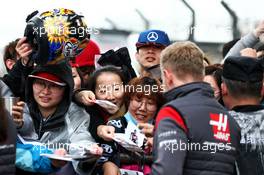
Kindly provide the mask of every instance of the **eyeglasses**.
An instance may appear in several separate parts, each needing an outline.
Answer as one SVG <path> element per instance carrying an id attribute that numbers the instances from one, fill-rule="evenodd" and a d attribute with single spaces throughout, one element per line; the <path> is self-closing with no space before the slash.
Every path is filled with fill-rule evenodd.
<path id="1" fill-rule="evenodd" d="M 34 79 L 33 85 L 37 90 L 41 91 L 47 88 L 51 91 L 54 92 L 58 91 L 64 88 L 63 86 L 57 85 L 58 84 L 48 82 L 44 80 L 36 79 L 35 81 Z"/>
<path id="2" fill-rule="evenodd" d="M 152 112 L 157 110 L 157 103 L 150 99 L 144 99 L 136 97 L 134 98 L 132 98 L 131 101 L 132 105 L 136 108 L 138 108 L 145 107 L 147 110 Z"/>

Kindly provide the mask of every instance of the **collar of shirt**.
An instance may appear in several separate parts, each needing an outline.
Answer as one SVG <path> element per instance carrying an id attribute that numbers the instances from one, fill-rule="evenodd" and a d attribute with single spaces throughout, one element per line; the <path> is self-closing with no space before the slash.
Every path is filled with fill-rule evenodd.
<path id="1" fill-rule="evenodd" d="M 135 119 L 131 114 L 132 113 L 128 112 L 123 116 L 126 118 L 127 123 L 130 122 L 131 122 L 135 125 L 137 125 L 137 121 Z"/>

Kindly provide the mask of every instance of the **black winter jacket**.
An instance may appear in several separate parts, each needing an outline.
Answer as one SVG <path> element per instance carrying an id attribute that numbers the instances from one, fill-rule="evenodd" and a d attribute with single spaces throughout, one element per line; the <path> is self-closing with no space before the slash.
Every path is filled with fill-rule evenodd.
<path id="1" fill-rule="evenodd" d="M 214 99 L 213 92 L 209 84 L 197 82 L 198 83 L 190 83 L 173 89 L 165 94 L 169 102 L 159 111 L 156 122 L 156 130 L 154 138 L 154 162 L 152 168 L 152 174 L 191 175 L 197 174 L 204 175 L 232 175 L 235 171 L 235 161 L 239 144 L 240 136 L 240 130 L 238 125 L 234 119 L 228 115 L 228 112 Z"/>

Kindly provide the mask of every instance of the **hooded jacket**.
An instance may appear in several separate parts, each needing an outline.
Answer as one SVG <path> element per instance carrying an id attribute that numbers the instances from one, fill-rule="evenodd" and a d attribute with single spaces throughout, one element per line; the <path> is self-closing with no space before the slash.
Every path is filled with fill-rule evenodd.
<path id="1" fill-rule="evenodd" d="M 24 120 L 24 124 L 20 130 L 19 128 L 19 133 L 25 138 L 35 139 L 45 144 L 48 148 L 53 149 L 63 148 L 70 151 L 70 153 L 81 153 L 85 150 L 81 148 L 89 146 L 95 142 L 87 129 L 90 123 L 90 116 L 84 109 L 79 107 L 75 104 L 71 102 L 72 93 L 73 89 L 73 80 L 72 75 L 71 68 L 69 64 L 65 62 L 60 63 L 55 65 L 47 65 L 38 67 L 30 74 L 33 75 L 40 72 L 46 72 L 55 75 L 63 81 L 66 85 L 64 95 L 56 110 L 48 119 L 44 121 L 40 111 L 36 102 L 33 95 L 33 82 L 34 78 L 30 77 L 27 79 L 26 88 L 26 101 L 27 105 L 25 107 L 23 116 Z M 77 162 L 73 162 L 75 169 L 77 168 Z"/>
<path id="2" fill-rule="evenodd" d="M 1 80 L 0 81 L 0 89 L 1 97 L 9 97 L 13 96 L 13 95 L 8 86 Z"/>
<path id="3" fill-rule="evenodd" d="M 26 85 L 26 102 L 28 106 L 30 112 L 30 116 L 32 117 L 35 129 L 39 137 L 40 138 L 44 132 L 48 131 L 52 129 L 61 127 L 65 125 L 64 118 L 64 116 L 70 106 L 71 100 L 74 84 L 70 65 L 65 62 L 61 62 L 60 64 L 57 64 L 41 66 L 36 67 L 34 71 L 30 74 L 32 75 L 36 75 L 34 74 L 41 72 L 46 72 L 54 75 L 58 77 L 64 82 L 66 83 L 66 87 L 63 100 L 60 102 L 55 112 L 50 118 L 47 122 L 43 123 L 41 115 L 36 102 L 34 99 L 33 92 L 33 82 L 34 78 L 28 77 Z"/>

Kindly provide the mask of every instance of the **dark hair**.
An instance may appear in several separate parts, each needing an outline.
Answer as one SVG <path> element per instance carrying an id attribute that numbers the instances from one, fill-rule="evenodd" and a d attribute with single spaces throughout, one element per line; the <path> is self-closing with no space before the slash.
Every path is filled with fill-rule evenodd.
<path id="1" fill-rule="evenodd" d="M 205 75 L 212 75 L 216 81 L 217 85 L 219 88 L 220 90 L 221 88 L 222 79 L 223 69 L 221 64 L 213 64 L 215 65 L 210 65 L 205 67 Z"/>
<path id="2" fill-rule="evenodd" d="M 229 51 L 240 39 L 241 38 L 236 38 L 238 39 L 234 39 L 228 42 L 223 45 L 222 54 L 223 58 L 225 58 L 225 57 Z"/>
<path id="3" fill-rule="evenodd" d="M 256 50 L 258 53 L 258 54 L 260 53 L 262 54 L 258 55 L 258 57 L 263 59 L 264 55 L 264 44 L 262 44 L 258 46 Z"/>
<path id="4" fill-rule="evenodd" d="M 11 42 L 7 45 L 5 46 L 4 51 L 3 58 L 4 64 L 6 60 L 9 59 L 14 60 L 12 61 L 17 61 L 17 55 L 18 55 L 16 51 L 16 47 L 17 43 L 19 40 L 20 39 L 16 39 L 16 40 Z M 8 71 L 8 69 L 6 66 L 6 70 Z"/>
<path id="5" fill-rule="evenodd" d="M 136 51 L 139 52 L 139 49 L 147 47 L 154 47 L 159 49 L 163 49 L 162 50 L 166 48 L 166 46 L 157 44 L 153 44 L 149 43 L 150 44 L 146 44 L 139 47 L 136 47 Z"/>
<path id="6" fill-rule="evenodd" d="M 209 57 L 205 56 L 204 56 L 203 60 L 209 65 L 211 65 L 211 61 Z"/>
<path id="7" fill-rule="evenodd" d="M 123 83 L 125 83 L 125 78 L 122 72 L 119 68 L 109 65 L 111 66 L 106 66 L 101 68 L 97 70 L 92 73 L 90 78 L 89 81 L 88 86 L 88 90 L 92 90 L 90 91 L 95 92 L 96 85 L 96 81 L 99 76 L 103 73 L 112 73 L 118 75 Z"/>
<path id="8" fill-rule="evenodd" d="M 223 66 L 220 64 L 215 64 L 205 67 L 205 75 L 209 75 L 213 77 L 215 80 L 218 87 L 220 91 L 219 90 L 220 95 L 218 101 L 220 104 L 224 106 L 224 103 L 222 97 L 222 93 L 221 86 L 222 82 Z"/>
<path id="9" fill-rule="evenodd" d="M 262 51 L 264 51 L 264 44 L 260 44 L 262 45 L 259 45 L 256 49 L 257 52 Z"/>
<path id="10" fill-rule="evenodd" d="M 7 136 L 7 112 L 4 107 L 4 105 L 1 99 L 0 102 L 0 114 L 1 112 L 0 119 L 0 143 L 4 142 L 6 140 Z"/>
<path id="11" fill-rule="evenodd" d="M 237 98 L 250 97 L 255 98 L 259 98 L 261 97 L 262 81 L 260 82 L 254 82 L 256 83 L 248 82 L 243 82 L 239 81 L 231 80 L 224 78 L 223 77 L 223 81 L 226 85 L 229 92 L 232 97 Z"/>
<path id="12" fill-rule="evenodd" d="M 93 66 L 80 66 L 82 67 L 78 67 L 79 71 L 80 71 L 82 76 L 86 74 L 87 72 L 89 76 L 90 75 L 95 71 L 95 67 Z"/>
<path id="13" fill-rule="evenodd" d="M 164 104 L 164 101 L 162 93 L 162 86 L 159 80 L 149 77 L 145 76 L 143 77 L 137 77 L 132 79 L 125 88 L 125 103 L 127 107 L 128 108 L 130 101 L 135 96 L 139 98 L 146 97 L 152 99 L 156 102 L 158 109 Z M 140 87 L 140 91 L 136 90 Z"/>
<path id="14" fill-rule="evenodd" d="M 85 84 L 84 86 L 84 82 L 81 71 L 79 67 L 76 67 L 77 72 L 79 75 L 81 82 L 81 88 L 84 88 Z"/>

